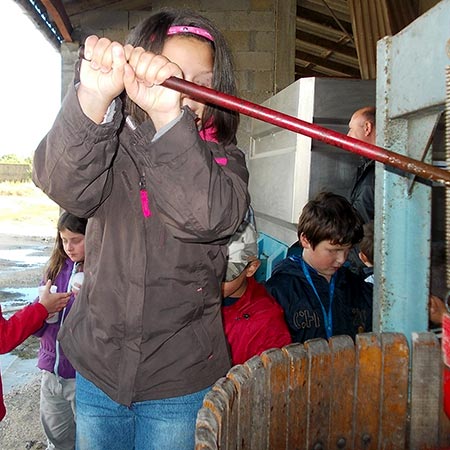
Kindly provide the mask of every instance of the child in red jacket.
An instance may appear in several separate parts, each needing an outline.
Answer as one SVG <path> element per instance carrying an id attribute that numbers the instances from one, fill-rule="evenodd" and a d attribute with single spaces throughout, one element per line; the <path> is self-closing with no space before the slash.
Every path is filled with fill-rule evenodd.
<path id="1" fill-rule="evenodd" d="M 230 347 L 232 361 L 233 365 L 240 364 L 270 348 L 280 348 L 292 342 L 290 333 L 284 318 L 283 309 L 267 291 L 264 286 L 254 279 L 254 275 L 261 264 L 257 256 L 257 234 L 251 213 L 231 239 L 228 248 L 228 263 L 226 277 L 222 285 L 223 299 L 222 310 L 225 333 Z"/>
<path id="2" fill-rule="evenodd" d="M 70 297 L 70 293 L 60 293 L 50 294 L 51 279 L 46 284 L 46 291 L 41 297 L 38 303 L 31 304 L 18 311 L 11 317 L 8 320 L 3 317 L 0 305 L 0 354 L 8 353 L 28 338 L 33 333 L 43 326 L 45 320 L 51 314 L 61 311 L 67 303 Z M 6 411 L 3 399 L 2 383 L 0 378 L 0 421 L 4 418 Z"/>

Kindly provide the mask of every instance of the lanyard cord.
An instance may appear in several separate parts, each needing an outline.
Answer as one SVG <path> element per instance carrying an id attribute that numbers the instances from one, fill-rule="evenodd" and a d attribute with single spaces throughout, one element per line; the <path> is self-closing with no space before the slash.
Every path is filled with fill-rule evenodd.
<path id="1" fill-rule="evenodd" d="M 329 305 L 328 312 L 326 311 L 321 299 L 319 295 L 312 279 L 307 265 L 304 260 L 296 255 L 292 255 L 290 259 L 300 264 L 305 276 L 313 291 L 320 305 L 323 314 L 327 339 L 331 338 L 333 331 L 332 306 L 334 295 L 336 276 L 336 274 L 333 275 L 329 284 Z"/>

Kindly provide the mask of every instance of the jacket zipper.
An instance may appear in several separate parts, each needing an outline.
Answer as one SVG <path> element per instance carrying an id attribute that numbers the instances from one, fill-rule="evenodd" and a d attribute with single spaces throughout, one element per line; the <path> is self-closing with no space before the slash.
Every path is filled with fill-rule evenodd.
<path id="1" fill-rule="evenodd" d="M 123 147 L 128 154 L 140 175 L 139 184 L 139 188 L 141 207 L 142 213 L 145 218 L 151 217 L 152 213 L 150 207 L 147 189 L 146 186 L 145 172 L 140 173 L 140 169 L 134 158 L 128 150 L 125 145 Z M 127 116 L 125 121 L 128 127 L 134 132 L 136 129 L 136 127 L 132 120 L 131 116 Z"/>
<path id="2" fill-rule="evenodd" d="M 144 217 L 147 218 L 151 216 L 152 214 L 149 203 L 148 194 L 146 187 L 146 185 L 145 174 L 143 173 L 140 177 L 139 186 L 140 190 L 140 194 L 141 206 Z"/>

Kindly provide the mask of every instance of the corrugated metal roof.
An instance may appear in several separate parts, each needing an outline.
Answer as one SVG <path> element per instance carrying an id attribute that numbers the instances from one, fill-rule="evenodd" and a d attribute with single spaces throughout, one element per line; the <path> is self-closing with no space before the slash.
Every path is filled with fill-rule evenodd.
<path id="1" fill-rule="evenodd" d="M 376 78 L 376 44 L 378 40 L 387 35 L 393 35 L 397 33 L 416 18 L 417 14 L 410 0 L 368 0 L 348 0 L 352 21 L 352 27 L 360 66 L 361 78 L 366 79 L 372 79 Z"/>

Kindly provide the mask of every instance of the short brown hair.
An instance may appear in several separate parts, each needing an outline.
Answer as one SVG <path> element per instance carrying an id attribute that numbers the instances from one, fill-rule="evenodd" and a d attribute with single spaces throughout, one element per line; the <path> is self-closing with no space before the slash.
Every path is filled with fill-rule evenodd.
<path id="1" fill-rule="evenodd" d="M 359 245 L 360 250 L 366 257 L 369 263 L 373 265 L 374 255 L 374 223 L 375 222 L 371 221 L 363 225 L 364 235 Z"/>
<path id="2" fill-rule="evenodd" d="M 328 240 L 333 244 L 345 245 L 349 244 L 354 245 L 361 241 L 363 234 L 363 222 L 360 216 L 354 207 L 342 196 L 329 192 L 322 192 L 314 199 L 308 202 L 303 209 L 300 216 L 297 230 L 299 239 L 303 233 L 313 248 L 314 249 L 321 241 Z"/>

